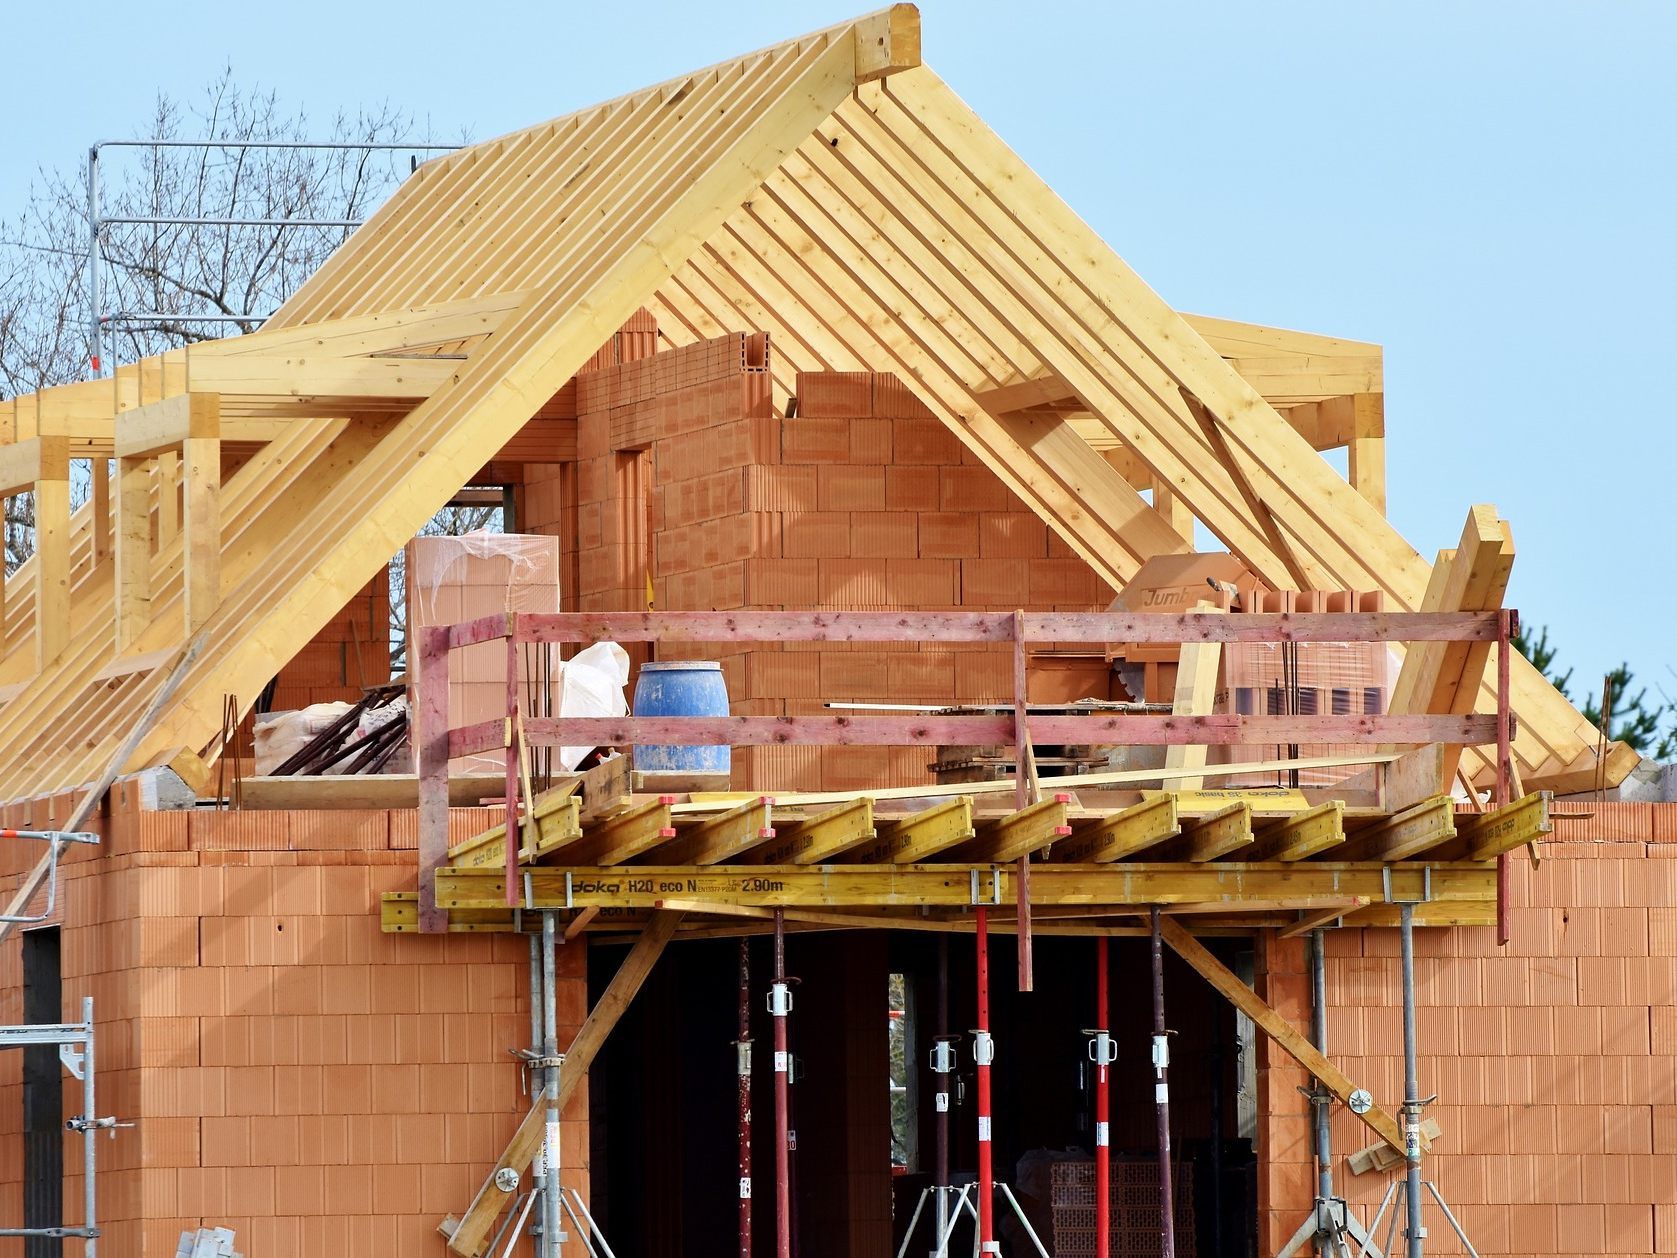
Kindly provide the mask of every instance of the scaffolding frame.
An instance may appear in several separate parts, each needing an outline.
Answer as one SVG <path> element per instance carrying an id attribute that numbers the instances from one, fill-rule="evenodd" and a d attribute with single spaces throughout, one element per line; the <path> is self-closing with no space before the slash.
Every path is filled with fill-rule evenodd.
<path id="1" fill-rule="evenodd" d="M 66 1121 L 66 1128 L 81 1135 L 83 1142 L 83 1222 L 78 1226 L 65 1225 L 42 1227 L 0 1228 L 0 1237 L 70 1239 L 82 1239 L 85 1258 L 95 1258 L 100 1232 L 97 1222 L 97 1134 L 104 1129 L 112 1132 L 119 1125 L 113 1117 L 96 1117 L 95 1052 L 93 998 L 83 997 L 81 1022 L 54 1024 L 29 1024 L 0 1026 L 0 1049 L 56 1044 L 62 1065 L 82 1084 L 82 1112 Z"/>
<path id="2" fill-rule="evenodd" d="M 87 288 L 89 307 L 89 366 L 93 379 L 103 376 L 103 331 L 105 324 L 157 322 L 164 319 L 237 325 L 260 324 L 271 316 L 254 313 L 211 313 L 187 315 L 156 311 L 103 313 L 100 242 L 105 228 L 114 225 L 141 225 L 211 227 L 261 226 L 287 228 L 353 229 L 367 221 L 361 218 L 256 218 L 236 216 L 100 216 L 100 154 L 106 148 L 183 148 L 240 150 L 251 149 L 433 153 L 456 151 L 458 145 L 419 143 L 337 141 L 187 140 L 153 138 L 130 140 L 104 140 L 93 143 L 88 150 L 86 174 L 88 236 L 87 257 Z"/>

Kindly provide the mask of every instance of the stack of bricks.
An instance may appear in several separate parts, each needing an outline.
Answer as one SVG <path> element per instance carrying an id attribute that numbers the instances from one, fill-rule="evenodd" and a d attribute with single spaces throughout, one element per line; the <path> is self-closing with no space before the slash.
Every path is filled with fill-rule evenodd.
<path id="1" fill-rule="evenodd" d="M 1677 882 L 1677 805 L 1587 802 L 1578 817 L 1560 819 L 1535 871 L 1522 851 L 1511 857 L 1510 945 L 1498 949 L 1493 928 L 1417 929 L 1416 970 L 1420 1091 L 1440 1098 L 1425 1111 L 1443 1131 L 1424 1165 L 1482 1255 L 1677 1254 Z M 1402 1052 L 1398 933 L 1390 928 L 1328 932 L 1329 1056 L 1391 1111 L 1402 1101 Z M 1305 1080 L 1267 1041 L 1260 1045 L 1260 1193 L 1266 1250 L 1278 1248 L 1308 1211 L 1314 1192 L 1307 1109 L 1294 1087 Z M 1302 940 L 1265 945 L 1259 987 L 1296 1026 L 1308 1025 L 1308 984 Z M 1343 1156 L 1377 1140 L 1355 1117 L 1335 1107 L 1336 1185 L 1367 1219 L 1390 1179 L 1387 1174 L 1348 1175 Z M 1464 1253 L 1435 1206 L 1428 1205 L 1428 1253 Z"/>
<path id="2" fill-rule="evenodd" d="M 270 711 L 296 710 L 314 703 L 360 700 L 363 688 L 389 682 L 390 623 L 388 570 L 384 570 L 348 602 L 278 673 Z M 254 696 L 239 696 L 247 701 Z"/>
<path id="3" fill-rule="evenodd" d="M 1112 591 L 944 427 L 895 376 L 869 373 L 800 373 L 796 417 L 783 420 L 774 413 L 767 337 L 736 334 L 637 359 L 620 357 L 579 375 L 575 529 L 564 527 L 567 484 L 562 475 L 525 481 L 521 528 L 574 535 L 576 582 L 568 606 L 577 610 L 631 610 L 646 607 L 648 565 L 658 610 L 1097 610 L 1109 604 Z M 720 658 L 735 715 L 818 715 L 826 702 L 965 703 L 1012 702 L 1011 652 L 990 646 L 907 643 L 897 646 L 697 644 L 662 648 L 661 656 Z M 739 748 L 734 757 L 735 786 L 768 789 L 855 789 L 928 780 L 926 748 Z"/>
<path id="4" fill-rule="evenodd" d="M 138 1122 L 100 1144 L 99 1196 L 107 1247 L 119 1254 L 171 1253 L 181 1231 L 216 1225 L 235 1227 L 245 1253 L 446 1254 L 437 1223 L 467 1205 L 530 1104 L 508 1051 L 529 1039 L 527 948 L 517 937 L 387 935 L 379 928 L 379 893 L 414 885 L 415 812 L 139 812 L 134 787 L 121 785 L 103 829 L 106 851 L 70 860 L 60 906 L 64 1014 L 74 1016 L 85 994 L 95 999 L 100 1113 Z M 21 1222 L 21 1054 L 0 1054 L 0 1223 Z M 560 1036 L 567 1043 L 586 1012 L 585 950 L 561 949 Z M 587 1191 L 586 1095 L 572 1104 L 562 1135 L 568 1181 Z M 0 947 L 0 1019 L 21 1021 L 19 934 Z M 10 894 L 33 851 L 14 841 L 0 849 L 0 894 Z M 64 800 L 6 809 L 6 825 L 47 825 L 69 807 Z M 81 1142 L 67 1137 L 65 1200 L 72 1219 L 79 1218 Z M 462 838 L 494 824 L 492 809 L 456 809 L 450 827 Z M 65 1113 L 79 1113 L 79 1089 L 68 1081 Z"/>

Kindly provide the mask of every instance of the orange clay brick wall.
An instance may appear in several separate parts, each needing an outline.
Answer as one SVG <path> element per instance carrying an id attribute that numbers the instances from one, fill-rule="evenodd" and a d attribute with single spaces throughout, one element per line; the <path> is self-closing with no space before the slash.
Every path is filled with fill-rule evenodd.
<path id="1" fill-rule="evenodd" d="M 313 703 L 360 700 L 363 687 L 389 682 L 389 578 L 383 570 L 369 585 L 357 593 L 279 672 L 270 710 L 279 711 L 297 709 Z"/>
<path id="2" fill-rule="evenodd" d="M 525 482 L 522 528 L 577 538 L 569 609 L 620 610 L 645 607 L 648 563 L 659 610 L 795 609 L 1090 610 L 1107 606 L 1113 592 L 891 375 L 864 373 L 799 374 L 797 417 L 783 420 L 773 410 L 766 337 L 736 334 L 587 371 L 578 377 L 578 455 L 573 492 L 561 467 Z M 791 645 L 784 649 L 711 644 L 661 653 L 722 658 L 734 714 L 797 715 L 823 712 L 825 701 L 931 703 L 1011 701 L 1010 654 L 993 648 L 905 643 L 899 648 Z M 776 747 L 735 750 L 735 786 L 763 789 L 849 789 L 926 780 L 926 749 Z M 572 491 L 578 503 L 574 529 L 564 511 Z"/>
<path id="3" fill-rule="evenodd" d="M 252 1254 L 446 1255 L 436 1223 L 466 1207 L 529 1105 L 508 1049 L 528 1044 L 527 948 L 513 937 L 386 935 L 379 930 L 378 895 L 414 885 L 415 812 L 139 813 L 129 790 L 120 788 L 104 830 L 107 853 L 71 861 L 61 903 L 64 1015 L 77 1017 L 84 994 L 96 999 L 99 1112 L 139 1122 L 100 1144 L 99 1199 L 110 1253 L 171 1254 L 181 1230 L 218 1225 L 236 1228 L 240 1251 Z M 0 1054 L 0 1224 L 21 1223 L 21 1054 Z M 572 944 L 561 950 L 560 1035 L 566 1041 L 581 1023 L 586 1003 L 585 952 Z M 574 1103 L 564 1130 L 566 1175 L 587 1190 L 586 1096 Z M 0 944 L 0 1020 L 21 1021 L 19 936 Z M 27 853 L 16 841 L 0 849 L 0 893 L 10 894 Z M 81 1147 L 67 1139 L 65 1202 L 79 1210 Z M 488 810 L 459 809 L 451 820 L 462 837 L 490 825 Z M 49 823 L 44 804 L 31 819 L 8 807 L 4 824 Z M 67 1083 L 66 1115 L 79 1111 L 79 1089 Z"/>
<path id="4" fill-rule="evenodd" d="M 1677 805 L 1582 803 L 1588 818 L 1561 819 L 1536 871 L 1521 851 L 1512 860 L 1511 945 L 1498 949 L 1493 928 L 1420 929 L 1415 936 L 1420 1092 L 1440 1099 L 1426 1111 L 1443 1129 L 1424 1170 L 1451 1204 L 1481 1255 L 1677 1254 Z M 1402 1096 L 1399 939 L 1393 928 L 1328 932 L 1329 1056 L 1394 1113 Z M 1315 1193 L 1302 1072 L 1266 1042 L 1260 1047 L 1260 1203 L 1264 1253 L 1277 1250 L 1302 1220 Z M 1310 989 L 1302 939 L 1261 949 L 1261 991 L 1300 1028 L 1308 1026 Z M 1333 1126 L 1337 1186 L 1368 1218 L 1391 1177 L 1378 1173 L 1349 1176 L 1342 1158 L 1376 1141 L 1371 1131 L 1338 1106 Z M 1465 1253 L 1436 1209 L 1428 1210 L 1428 1254 Z"/>

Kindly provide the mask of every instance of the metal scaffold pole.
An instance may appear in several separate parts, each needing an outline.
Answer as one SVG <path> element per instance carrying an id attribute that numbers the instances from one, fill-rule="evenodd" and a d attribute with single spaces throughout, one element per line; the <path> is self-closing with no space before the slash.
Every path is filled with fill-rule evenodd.
<path id="1" fill-rule="evenodd" d="M 935 1137 L 936 1143 L 935 1172 L 933 1189 L 935 1198 L 935 1238 L 942 1238 L 948 1231 L 950 1182 L 949 1165 L 949 1127 L 952 1099 L 949 1081 L 954 1067 L 954 1039 L 949 1032 L 948 937 L 940 933 L 938 940 L 938 1009 L 937 1033 L 931 1056 L 932 1069 L 937 1077 L 934 1103 L 936 1116 Z"/>
<path id="2" fill-rule="evenodd" d="M 1155 1096 L 1157 1123 L 1161 1222 L 1161 1258 L 1175 1258 L 1175 1243 L 1168 1078 L 1169 1049 L 1165 1018 L 1163 976 L 1163 948 L 1160 927 L 1160 910 L 1156 905 L 1150 909 L 1151 937 L 1150 941 L 1153 1017 L 1152 1062 L 1155 1072 Z"/>
<path id="3" fill-rule="evenodd" d="M 738 1224 L 739 1258 L 750 1258 L 752 1246 L 752 1042 L 750 1032 L 750 946 L 748 937 L 742 937 L 738 944 L 738 1036 L 736 1047 L 738 1102 Z"/>
<path id="4" fill-rule="evenodd" d="M 989 1028 L 989 982 L 987 909 L 981 905 L 976 910 L 977 1025 L 974 1031 L 974 1052 L 976 1080 L 979 1250 L 982 1255 L 999 1254 L 1000 1248 L 995 1238 L 993 1214 L 994 1181 L 992 1135 L 991 1070 L 994 1054 L 993 1041 Z"/>
<path id="5" fill-rule="evenodd" d="M 792 1001 L 785 970 L 784 912 L 777 908 L 774 919 L 773 950 L 773 976 L 769 1004 L 774 1030 L 775 1160 L 776 1182 L 776 1258 L 790 1258 L 792 1249 L 790 1158 L 789 1089 L 791 1066 L 788 1032 L 788 1021 Z"/>
<path id="6" fill-rule="evenodd" d="M 1091 1034 L 1089 1049 L 1095 1072 L 1094 1107 L 1094 1147 L 1096 1258 L 1108 1258 L 1110 1251 L 1110 1069 L 1116 1058 L 1115 1043 L 1110 1035 L 1109 1016 L 1109 941 L 1104 936 L 1096 939 L 1096 1025 Z"/>
<path id="7" fill-rule="evenodd" d="M 1422 1217 L 1423 1204 L 1421 1170 L 1421 1101 L 1418 1082 L 1413 957 L 1413 902 L 1400 904 L 1400 919 L 1405 1087 L 1403 1126 L 1406 1161 L 1406 1237 L 1408 1258 L 1423 1258 L 1425 1230 Z"/>
<path id="8" fill-rule="evenodd" d="M 543 1203 L 543 1258 L 558 1258 L 562 1241 L 560 1154 L 560 1124 L 558 1100 L 562 1059 L 557 1047 L 556 982 L 556 929 L 554 912 L 542 913 L 542 931 L 543 1025 L 542 1050 L 544 1061 L 544 1093 L 546 1104 L 543 1157 L 547 1180 Z"/>

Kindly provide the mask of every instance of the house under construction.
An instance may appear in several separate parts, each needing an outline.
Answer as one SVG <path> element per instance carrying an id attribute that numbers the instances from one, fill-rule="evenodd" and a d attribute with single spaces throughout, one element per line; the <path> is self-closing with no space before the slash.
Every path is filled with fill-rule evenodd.
<path id="1" fill-rule="evenodd" d="M 708 1255 L 1474 1253 L 1490 1256 L 1677 1253 L 1677 859 L 1677 811 L 1635 800 L 1659 775 L 1601 733 L 1510 646 L 1510 524 L 1468 503 L 1459 545 L 1428 560 L 1386 521 L 1380 346 L 1174 311 L 922 62 L 918 12 L 900 5 L 425 163 L 258 332 L 115 367 L 109 376 L 0 403 L 0 492 L 35 495 L 36 554 L 3 582 L 0 735 L 6 910 L 1 954 L 0 1253 Z M 619 643 L 635 710 L 568 706 L 578 653 Z M 414 541 L 441 508 L 486 496 L 505 504 L 505 535 Z M 389 676 L 390 564 L 404 556 L 408 669 Z M 335 719 L 273 756 L 274 715 L 336 702 Z M 726 698 L 659 708 L 653 677 Z M 91 498 L 71 510 L 74 462 L 90 463 Z"/>

